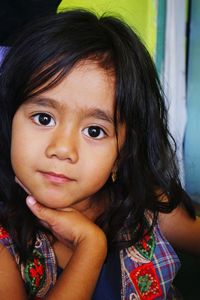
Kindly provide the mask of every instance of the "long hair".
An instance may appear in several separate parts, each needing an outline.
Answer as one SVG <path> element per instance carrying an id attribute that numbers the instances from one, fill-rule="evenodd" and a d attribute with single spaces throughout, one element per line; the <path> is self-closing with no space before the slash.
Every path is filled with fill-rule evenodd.
<path id="1" fill-rule="evenodd" d="M 119 19 L 105 15 L 99 18 L 92 13 L 81 10 L 73 10 L 39 20 L 27 28 L 9 51 L 1 67 L 0 94 L 0 130 L 1 134 L 0 145 L 0 197 L 1 201 L 0 218 L 0 223 L 8 229 L 15 242 L 17 250 L 22 261 L 29 255 L 34 244 L 37 231 L 40 227 L 37 220 L 25 205 L 26 194 L 15 182 L 10 157 L 11 131 L 13 117 L 19 106 L 31 96 L 38 94 L 58 84 L 78 62 L 88 59 L 96 61 L 103 68 L 114 73 L 116 80 L 115 96 L 116 100 L 115 115 L 115 125 L 119 122 L 126 123 L 126 136 L 124 145 L 119 154 L 118 162 L 117 179 L 114 183 L 109 179 L 106 185 L 110 198 L 109 204 L 105 212 L 98 218 L 97 222 L 106 232 L 108 238 L 109 246 L 119 242 L 120 233 L 125 229 L 129 229 L 131 236 L 131 242 L 137 241 L 144 233 L 145 221 L 145 213 L 148 209 L 152 214 L 155 222 L 158 212 L 170 212 L 183 198 L 176 165 L 175 150 L 172 139 L 168 131 L 166 113 L 163 94 L 153 62 L 148 52 L 134 31 Z M 161 201 L 162 195 L 167 196 L 167 201 Z"/>

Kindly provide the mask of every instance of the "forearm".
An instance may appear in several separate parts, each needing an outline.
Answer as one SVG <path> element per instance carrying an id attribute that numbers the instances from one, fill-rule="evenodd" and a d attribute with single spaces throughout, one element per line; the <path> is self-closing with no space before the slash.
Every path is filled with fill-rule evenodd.
<path id="1" fill-rule="evenodd" d="M 68 264 L 60 276 L 54 287 L 45 299 L 46 300 L 52 300 L 56 299 L 63 300 L 67 299 L 80 300 L 87 300 L 91 299 L 97 281 L 99 276 L 100 271 L 106 256 L 107 248 L 106 244 L 106 239 L 103 233 L 99 233 L 91 240 L 84 241 L 80 243 L 77 247 Z"/>

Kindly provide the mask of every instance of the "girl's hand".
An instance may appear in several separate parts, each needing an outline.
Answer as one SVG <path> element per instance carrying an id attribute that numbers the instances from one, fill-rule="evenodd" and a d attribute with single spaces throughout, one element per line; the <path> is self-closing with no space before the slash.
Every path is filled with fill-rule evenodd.
<path id="1" fill-rule="evenodd" d="M 50 230 L 57 239 L 66 245 L 74 248 L 79 244 L 86 241 L 86 242 L 93 241 L 96 245 L 101 244 L 106 244 L 106 240 L 105 235 L 102 230 L 85 216 L 83 214 L 72 208 L 67 208 L 64 210 L 57 210 L 45 207 L 36 201 L 32 196 L 28 196 L 26 200 L 27 205 L 35 216 L 39 219 L 42 224 Z"/>
<path id="2" fill-rule="evenodd" d="M 33 213 L 44 225 L 48 227 L 57 238 L 69 247 L 69 242 L 73 247 L 73 254 L 53 288 L 45 299 L 50 300 L 58 299 L 61 300 L 71 299 L 76 300 L 88 300 L 92 298 L 92 295 L 107 253 L 107 244 L 105 235 L 102 230 L 81 213 L 73 209 L 69 208 L 65 211 L 61 211 L 45 207 L 37 202 L 32 196 L 28 196 L 26 200 L 28 206 Z"/>

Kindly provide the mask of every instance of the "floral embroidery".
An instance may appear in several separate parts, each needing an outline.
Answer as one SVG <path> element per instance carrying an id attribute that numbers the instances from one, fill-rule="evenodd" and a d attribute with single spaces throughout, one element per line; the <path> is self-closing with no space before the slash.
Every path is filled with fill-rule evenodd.
<path id="1" fill-rule="evenodd" d="M 8 233 L 4 228 L 0 227 L 0 239 L 3 239 L 9 237 L 9 234 Z"/>
<path id="2" fill-rule="evenodd" d="M 153 233 L 149 234 L 145 234 L 145 236 L 140 241 L 136 243 L 135 247 L 146 259 L 151 260 L 152 257 L 155 249 L 155 238 Z"/>
<path id="3" fill-rule="evenodd" d="M 151 300 L 161 296 L 162 294 L 161 286 L 160 285 L 159 280 L 152 262 L 145 264 L 133 270 L 130 274 L 130 276 L 139 295 L 141 300 Z"/>
<path id="4" fill-rule="evenodd" d="M 25 275 L 25 280 L 31 295 L 36 294 L 36 293 L 42 286 L 45 280 L 46 276 L 45 267 L 45 263 L 43 255 L 38 251 L 34 249 L 33 254 L 33 258 L 29 260 L 25 267 L 24 271 Z"/>

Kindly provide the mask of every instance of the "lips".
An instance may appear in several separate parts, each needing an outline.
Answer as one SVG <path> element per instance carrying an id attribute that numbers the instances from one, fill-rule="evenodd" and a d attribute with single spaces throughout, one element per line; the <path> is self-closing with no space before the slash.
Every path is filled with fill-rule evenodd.
<path id="1" fill-rule="evenodd" d="M 69 182 L 76 181 L 73 179 L 68 177 L 63 174 L 56 173 L 52 172 L 46 172 L 40 171 L 40 172 L 44 178 L 53 183 L 60 184 L 66 183 Z"/>

